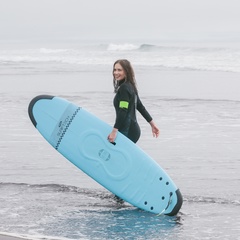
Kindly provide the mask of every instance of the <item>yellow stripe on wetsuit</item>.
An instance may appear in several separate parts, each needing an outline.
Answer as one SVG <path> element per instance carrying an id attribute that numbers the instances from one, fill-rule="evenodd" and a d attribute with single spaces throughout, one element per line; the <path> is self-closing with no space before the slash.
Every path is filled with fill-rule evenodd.
<path id="1" fill-rule="evenodd" d="M 120 101 L 119 106 L 121 108 L 123 108 L 128 109 L 129 103 L 130 102 L 124 101 Z"/>

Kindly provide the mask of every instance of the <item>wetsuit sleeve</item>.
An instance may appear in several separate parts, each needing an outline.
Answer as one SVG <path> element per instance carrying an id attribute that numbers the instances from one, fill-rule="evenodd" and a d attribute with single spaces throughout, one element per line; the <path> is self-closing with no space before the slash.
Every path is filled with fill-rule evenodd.
<path id="1" fill-rule="evenodd" d="M 131 95 L 127 86 L 123 85 L 119 90 L 118 96 L 119 102 L 119 106 L 117 106 L 118 111 L 117 109 L 116 120 L 114 126 L 114 128 L 121 129 L 125 122 L 127 116 L 130 100 Z"/>
<path id="2" fill-rule="evenodd" d="M 137 96 L 137 109 L 146 120 L 148 122 L 152 121 L 152 117 L 151 116 L 145 108 L 140 99 L 138 95 Z"/>

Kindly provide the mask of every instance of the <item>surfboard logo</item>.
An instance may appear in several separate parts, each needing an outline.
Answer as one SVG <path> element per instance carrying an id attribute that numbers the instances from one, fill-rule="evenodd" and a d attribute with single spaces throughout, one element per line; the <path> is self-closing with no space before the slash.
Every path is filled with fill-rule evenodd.
<path id="1" fill-rule="evenodd" d="M 59 137 L 63 134 L 63 132 L 68 124 L 69 124 L 70 118 L 70 116 L 67 116 L 65 120 L 61 120 L 58 125 L 59 129 L 59 130 L 56 135 Z"/>
<path id="2" fill-rule="evenodd" d="M 62 121 L 60 121 L 58 127 L 60 128 L 62 125 Z"/>
<path id="3" fill-rule="evenodd" d="M 111 157 L 110 153 L 107 153 L 109 152 L 104 149 L 100 149 L 102 150 L 99 150 L 98 154 L 101 159 L 105 161 L 109 161 Z"/>
<path id="4" fill-rule="evenodd" d="M 58 148 L 61 143 L 61 142 L 69 128 L 74 119 L 81 108 L 76 106 L 72 104 L 69 104 L 65 111 L 62 115 L 53 132 L 49 141 L 52 145 L 54 148 L 58 150 Z"/>

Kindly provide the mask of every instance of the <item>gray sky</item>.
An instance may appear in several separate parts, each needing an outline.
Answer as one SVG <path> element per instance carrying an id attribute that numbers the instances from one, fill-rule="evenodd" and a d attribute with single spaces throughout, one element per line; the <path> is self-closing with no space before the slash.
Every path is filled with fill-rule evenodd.
<path id="1" fill-rule="evenodd" d="M 208 33 L 225 33 L 231 32 L 240 33 L 240 0 L 137 0 L 123 0 L 119 1 L 111 0 L 0 0 L 0 39 L 16 39 L 37 37 L 46 37 L 53 38 L 57 37 L 86 38 L 120 38 L 124 39 L 141 38 L 159 38 L 184 34 L 197 35 Z"/>

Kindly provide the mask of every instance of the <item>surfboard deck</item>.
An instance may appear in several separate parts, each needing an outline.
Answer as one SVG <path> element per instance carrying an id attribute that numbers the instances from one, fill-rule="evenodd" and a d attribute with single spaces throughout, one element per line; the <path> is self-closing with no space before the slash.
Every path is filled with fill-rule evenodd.
<path id="1" fill-rule="evenodd" d="M 114 144 L 110 143 L 107 139 L 108 134 L 112 131 L 112 127 L 83 108 L 76 105 L 63 98 L 46 95 L 41 95 L 36 97 L 30 102 L 28 110 L 29 116 L 33 124 L 42 135 L 52 146 L 77 167 L 114 194 L 136 207 L 157 214 L 176 215 L 182 206 L 182 196 L 179 190 L 167 173 L 148 155 L 134 143 L 119 132 Z"/>

